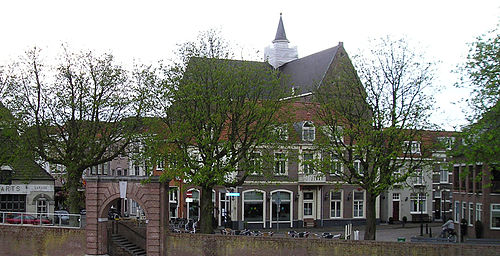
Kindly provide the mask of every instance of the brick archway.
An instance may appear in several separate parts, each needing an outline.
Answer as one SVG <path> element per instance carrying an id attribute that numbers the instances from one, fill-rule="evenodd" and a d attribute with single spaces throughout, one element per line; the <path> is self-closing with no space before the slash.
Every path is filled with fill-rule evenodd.
<path id="1" fill-rule="evenodd" d="M 149 183 L 141 184 L 145 177 L 111 177 L 94 176 L 86 178 L 86 205 L 87 217 L 86 230 L 87 244 L 86 255 L 108 255 L 108 249 L 107 225 L 108 217 L 108 211 L 112 202 L 120 198 L 119 181 L 127 181 L 126 197 L 134 200 L 142 207 L 145 213 L 147 225 L 146 238 L 146 247 L 147 255 L 162 255 L 165 247 L 165 237 L 168 226 L 168 184 L 160 183 L 156 177 L 151 177 Z"/>

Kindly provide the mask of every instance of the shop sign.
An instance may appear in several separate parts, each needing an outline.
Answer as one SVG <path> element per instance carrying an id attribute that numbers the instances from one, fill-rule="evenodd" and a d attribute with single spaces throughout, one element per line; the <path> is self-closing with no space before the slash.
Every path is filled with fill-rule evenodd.
<path id="1" fill-rule="evenodd" d="M 0 194 L 29 194 L 32 192 L 52 192 L 54 191 L 54 187 L 50 185 L 27 185 L 21 184 L 23 185 L 0 185 Z"/>

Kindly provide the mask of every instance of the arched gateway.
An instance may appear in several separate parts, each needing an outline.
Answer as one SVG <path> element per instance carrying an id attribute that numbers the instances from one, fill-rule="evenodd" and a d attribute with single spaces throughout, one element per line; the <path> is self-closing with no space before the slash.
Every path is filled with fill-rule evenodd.
<path id="1" fill-rule="evenodd" d="M 114 177 L 92 176 L 86 178 L 86 227 L 87 247 L 86 255 L 108 255 L 108 241 L 107 228 L 108 214 L 111 204 L 120 198 L 126 197 L 135 201 L 142 207 L 145 213 L 147 226 L 146 237 L 146 250 L 148 256 L 161 255 L 165 250 L 165 237 L 168 226 L 168 183 L 165 184 L 158 181 L 158 177 Z M 141 184 L 145 179 L 150 179 L 148 183 Z M 122 189 L 120 192 L 120 185 Z"/>

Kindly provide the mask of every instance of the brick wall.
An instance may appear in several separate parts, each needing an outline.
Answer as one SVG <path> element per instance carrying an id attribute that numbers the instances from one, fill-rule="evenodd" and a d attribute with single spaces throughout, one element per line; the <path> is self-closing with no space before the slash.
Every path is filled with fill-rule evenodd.
<path id="1" fill-rule="evenodd" d="M 0 225 L 0 255 L 19 256 L 35 255 L 66 256 L 78 256 L 85 255 L 86 235 L 85 230 L 77 229 L 52 228 L 32 226 L 18 226 Z"/>
<path id="2" fill-rule="evenodd" d="M 432 244 L 385 242 L 355 241 L 315 239 L 302 239 L 232 236 L 192 234 L 168 234 L 167 239 L 167 245 L 168 255 L 182 256 L 187 255 L 204 255 L 209 256 L 236 255 L 240 256 L 251 255 L 268 255 L 273 256 L 288 255 L 378 255 L 388 256 L 415 255 L 424 255 L 428 256 L 447 255 L 500 255 L 500 246 L 472 245 L 460 244 L 456 245 L 450 244 Z M 0 255 L 19 256 L 33 255 L 68 256 L 85 256 L 86 235 L 84 230 L 74 229 L 51 228 L 31 226 L 14 226 L 0 225 Z"/>
<path id="3" fill-rule="evenodd" d="M 439 244 L 428 244 L 412 243 L 356 241 L 313 239 L 300 239 L 255 237 L 189 234 L 170 234 L 167 238 L 168 255 L 174 255 L 178 256 L 189 255 L 204 255 L 208 256 L 231 255 L 245 256 L 246 255 L 268 255 L 270 256 L 301 255 L 380 255 L 389 256 L 393 255 L 397 256 L 406 255 L 424 255 L 428 256 L 441 255 L 498 255 L 500 252 L 500 246 L 455 245 Z"/>

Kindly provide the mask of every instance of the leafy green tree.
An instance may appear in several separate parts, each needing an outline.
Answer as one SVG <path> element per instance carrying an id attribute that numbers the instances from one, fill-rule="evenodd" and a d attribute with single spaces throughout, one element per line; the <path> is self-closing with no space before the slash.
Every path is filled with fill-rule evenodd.
<path id="1" fill-rule="evenodd" d="M 336 177 L 340 181 L 360 186 L 366 191 L 366 217 L 365 240 L 374 240 L 376 236 L 376 197 L 397 183 L 403 183 L 419 169 L 423 167 L 422 155 L 426 154 L 424 145 L 421 141 L 419 130 L 429 127 L 428 117 L 432 104 L 432 98 L 425 93 L 432 81 L 432 64 L 424 60 L 423 56 L 412 50 L 404 40 L 393 41 L 388 38 L 381 39 L 367 52 L 355 58 L 356 64 L 355 69 L 346 54 L 340 56 L 339 61 L 323 83 L 316 91 L 314 96 L 317 104 L 312 109 L 323 125 L 324 136 L 318 137 L 315 143 L 324 156 L 318 163 L 317 168 Z"/>
<path id="2" fill-rule="evenodd" d="M 234 56 L 228 44 L 214 31 L 208 31 L 200 34 L 197 40 L 181 45 L 178 53 L 179 61 L 168 67 L 165 72 L 166 80 L 156 91 L 156 125 L 150 125 L 152 137 L 148 147 L 152 153 L 150 158 L 165 162 L 164 177 L 173 178 L 181 178 L 186 182 L 201 188 L 201 214 L 200 219 L 201 233 L 213 233 L 212 218 L 213 214 L 212 189 L 217 185 L 229 187 L 241 185 L 250 173 L 259 170 L 250 164 L 253 152 L 264 146 L 269 146 L 275 137 L 272 132 L 278 121 L 276 114 L 283 104 L 280 100 L 286 95 L 278 74 L 266 63 L 234 60 Z"/>
<path id="3" fill-rule="evenodd" d="M 9 93 L 5 100 L 6 104 L 20 123 L 17 128 L 22 138 L 23 144 L 44 161 L 65 166 L 67 175 L 68 203 L 70 212 L 77 214 L 83 201 L 78 190 L 81 186 L 81 178 L 85 169 L 111 160 L 124 151 L 125 147 L 132 141 L 137 131 L 143 111 L 141 92 L 145 84 L 139 71 L 131 73 L 115 63 L 114 57 L 110 54 L 97 55 L 91 52 L 73 53 L 64 48 L 57 64 L 51 65 L 42 61 L 39 49 L 34 48 L 17 62 L 8 67 L 3 84 L 9 88 Z"/>
<path id="4" fill-rule="evenodd" d="M 461 86 L 472 88 L 472 92 L 471 97 L 466 100 L 472 110 L 468 117 L 469 124 L 463 130 L 463 135 L 465 144 L 458 153 L 464 155 L 466 160 L 472 163 L 483 162 L 496 167 L 498 163 L 500 152 L 500 106 L 499 102 L 500 94 L 500 35 L 497 29 L 492 31 L 488 34 L 477 38 L 477 41 L 473 43 L 468 56 L 466 64 L 463 68 L 464 76 L 460 85 Z"/>

